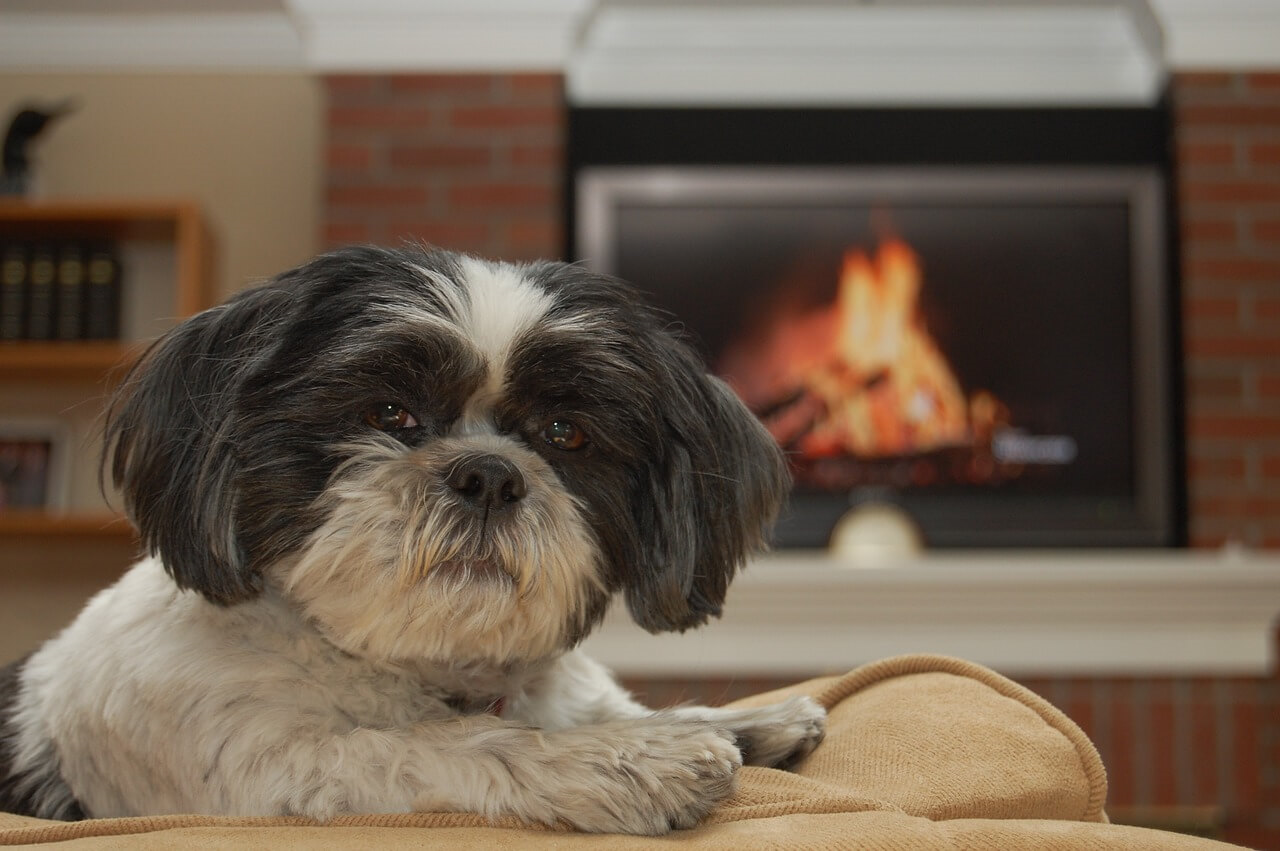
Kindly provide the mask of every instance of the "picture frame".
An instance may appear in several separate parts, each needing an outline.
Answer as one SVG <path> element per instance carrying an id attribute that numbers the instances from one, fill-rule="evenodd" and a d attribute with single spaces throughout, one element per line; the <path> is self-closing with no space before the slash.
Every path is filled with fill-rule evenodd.
<path id="1" fill-rule="evenodd" d="M 41 418 L 0 418 L 0 513 L 22 511 L 57 511 L 67 508 L 69 464 L 69 431 L 65 423 L 55 419 Z"/>

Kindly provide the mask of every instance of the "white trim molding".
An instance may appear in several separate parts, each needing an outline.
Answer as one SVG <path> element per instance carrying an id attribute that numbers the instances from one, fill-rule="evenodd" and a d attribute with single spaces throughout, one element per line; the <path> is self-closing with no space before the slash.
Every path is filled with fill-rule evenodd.
<path id="1" fill-rule="evenodd" d="M 590 0 L 286 0 L 304 37 L 306 67 L 325 72 L 395 71 L 482 71 L 561 70 L 567 60 L 575 28 L 590 6 Z"/>
<path id="2" fill-rule="evenodd" d="M 62 13 L 27 12 L 13 13 L 0 11 L 0 71 L 36 72 L 87 69 L 106 71 L 193 71 L 198 72 L 297 71 L 303 66 L 303 45 L 295 23 L 283 12 L 195 12 L 133 13 L 90 12 Z"/>
<path id="3" fill-rule="evenodd" d="M 1022 0 L 898 0 L 894 2 L 849 3 L 842 0 L 808 0 L 800 5 L 741 0 L 732 3 L 697 0 L 605 0 L 593 10 L 567 66 L 567 89 L 571 102 L 586 105 L 949 105 L 1148 105 L 1160 98 L 1166 78 L 1162 32 L 1146 0 L 1055 0 L 1051 3 Z"/>
<path id="4" fill-rule="evenodd" d="M 1263 676 L 1276 671 L 1275 631 L 1280 610 L 1280 557 L 1180 551 L 995 552 L 929 555 L 878 568 L 850 568 L 824 554 L 793 551 L 773 555 L 751 564 L 731 587 L 722 619 L 680 635 L 648 635 L 632 623 L 619 603 L 584 646 L 587 652 L 623 675 L 688 677 L 764 675 L 794 677 L 841 672 L 863 663 L 903 653 L 939 653 L 971 659 L 1006 673 L 1071 676 Z"/>
<path id="5" fill-rule="evenodd" d="M 732 67 L 744 72 L 735 100 L 746 101 L 748 85 L 773 98 L 798 89 L 811 101 L 852 95 L 879 102 L 936 87 L 936 97 L 970 100 L 985 90 L 999 101 L 1025 99 L 1038 85 L 1069 101 L 1081 87 L 1110 79 L 1127 86 L 1147 86 L 1156 70 L 1143 58 L 1163 36 L 1166 69 L 1280 68 L 1280 3 L 1275 0 L 860 0 L 649 0 L 629 6 L 651 22 L 637 28 L 604 27 L 611 43 L 633 50 L 657 33 L 670 40 L 653 46 L 686 65 L 672 69 L 668 89 L 681 80 L 690 93 L 732 83 Z M 564 71 L 576 63 L 592 63 L 590 30 L 629 5 L 607 0 L 241 0 L 229 5 L 212 0 L 16 0 L 0 9 L 0 69 L 30 71 L 75 69 L 220 72 L 263 69 L 299 72 L 470 71 L 501 70 Z M 1019 64 L 1066 69 L 1067 78 L 1055 82 L 1046 72 L 1016 73 Z M 616 56 L 619 73 L 635 67 L 636 55 Z M 625 92 L 638 81 L 623 77 L 613 82 Z M 676 24 L 692 20 L 702 31 L 682 31 Z M 1061 33 L 1027 21 L 1058 22 Z M 707 70 L 713 54 L 729 61 Z M 1115 15 L 1136 8 L 1126 24 Z M 1131 57 L 1117 63 L 1118 49 Z"/>

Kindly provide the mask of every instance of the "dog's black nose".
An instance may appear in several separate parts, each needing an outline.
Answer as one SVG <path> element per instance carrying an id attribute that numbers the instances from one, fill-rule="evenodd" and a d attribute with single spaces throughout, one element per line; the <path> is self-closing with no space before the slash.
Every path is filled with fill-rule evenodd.
<path id="1" fill-rule="evenodd" d="M 510 462 L 496 455 L 482 454 L 467 457 L 456 463 L 447 475 L 446 482 L 468 504 L 476 508 L 497 511 L 510 507 L 524 498 L 527 493 L 527 485 L 520 471 Z"/>

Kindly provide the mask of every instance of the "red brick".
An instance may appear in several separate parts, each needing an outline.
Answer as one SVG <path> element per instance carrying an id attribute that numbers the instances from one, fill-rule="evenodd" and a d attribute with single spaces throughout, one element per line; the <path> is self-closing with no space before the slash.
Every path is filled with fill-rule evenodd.
<path id="1" fill-rule="evenodd" d="M 349 206 L 372 207 L 418 205 L 425 204 L 428 198 L 428 193 L 425 187 L 413 186 L 399 186 L 359 185 L 361 186 L 330 187 L 328 191 L 328 201 L 333 206 Z"/>
<path id="2" fill-rule="evenodd" d="M 1212 320 L 1237 319 L 1240 314 L 1239 299 L 1231 296 L 1218 296 L 1208 297 L 1196 296 L 1185 298 L 1184 303 L 1184 316 L 1188 318 Z"/>
<path id="3" fill-rule="evenodd" d="M 449 191 L 449 200 L 452 205 L 462 208 L 539 208 L 550 207 L 556 203 L 557 193 L 550 186 L 539 184 L 500 183 L 468 184 L 451 187 Z"/>
<path id="4" fill-rule="evenodd" d="M 1280 219 L 1259 219 L 1254 221 L 1250 231 L 1253 239 L 1263 243 L 1273 243 L 1280 246 Z"/>
<path id="5" fill-rule="evenodd" d="M 1250 146 L 1248 150 L 1248 159 L 1251 164 L 1259 166 L 1275 166 L 1280 165 L 1280 143 L 1258 143 Z"/>
<path id="6" fill-rule="evenodd" d="M 1251 439 L 1280 437 L 1280 415 L 1274 414 L 1235 415 L 1225 414 L 1202 414 L 1189 417 L 1188 432 L 1189 436 L 1195 438 L 1222 438 Z"/>
<path id="7" fill-rule="evenodd" d="M 1280 203 L 1280 180 L 1231 180 L 1211 181 L 1194 179 L 1186 182 L 1182 190 L 1183 201 L 1187 203 L 1228 204 Z"/>
<path id="8" fill-rule="evenodd" d="M 1223 91 L 1231 89 L 1235 80 L 1235 75 L 1227 72 L 1177 72 L 1173 78 L 1174 90 L 1176 94 L 1181 94 L 1193 89 Z"/>
<path id="9" fill-rule="evenodd" d="M 1265 399 L 1280 399 L 1280 375 L 1268 374 L 1260 374 L 1255 381 L 1255 385 L 1258 395 Z"/>
<path id="10" fill-rule="evenodd" d="M 358 74 L 340 75 L 325 75 L 324 80 L 324 85 L 329 95 L 372 95 L 375 91 L 378 78 L 372 75 Z"/>
<path id="11" fill-rule="evenodd" d="M 1188 339 L 1185 345 L 1186 354 L 1196 357 L 1231 358 L 1271 358 L 1280 357 L 1280 336 L 1268 334 L 1257 335 L 1233 334 L 1226 336 L 1211 336 L 1204 334 L 1197 334 Z"/>
<path id="12" fill-rule="evenodd" d="M 1217 758 L 1218 738 L 1216 708 L 1213 702 L 1211 684 L 1201 681 L 1193 684 L 1192 702 L 1189 708 L 1192 745 L 1191 760 L 1194 767 L 1192 774 L 1192 799 L 1189 803 L 1205 805 L 1222 803 L 1219 799 L 1218 764 Z"/>
<path id="13" fill-rule="evenodd" d="M 563 97 L 563 75 L 556 73 L 527 73 L 511 75 L 508 79 L 508 84 L 511 92 L 514 97 L 523 101 L 560 101 Z"/>
<path id="14" fill-rule="evenodd" d="M 1205 219 L 1184 220 L 1181 225 L 1181 236 L 1186 247 L 1190 249 L 1201 243 L 1218 245 L 1225 243 L 1234 243 L 1237 239 L 1237 227 L 1234 220 L 1226 218 L 1209 218 Z"/>
<path id="15" fill-rule="evenodd" d="M 1260 496 L 1243 495 L 1226 497 L 1206 497 L 1193 500 L 1194 510 L 1200 515 L 1241 518 L 1259 518 L 1280 517 L 1280 497 L 1276 498 Z"/>
<path id="16" fill-rule="evenodd" d="M 461 107 L 454 108 L 449 115 L 452 126 L 462 129 L 483 129 L 488 130 L 542 127 L 558 127 L 562 124 L 563 109 L 551 106 L 522 106 L 487 105 L 483 106 Z"/>
<path id="17" fill-rule="evenodd" d="M 1177 110 L 1176 118 L 1183 126 L 1192 127 L 1211 125 L 1215 126 L 1249 128 L 1272 127 L 1280 127 L 1280 104 L 1264 103 L 1194 103 L 1181 105 Z"/>
<path id="18" fill-rule="evenodd" d="M 371 241 L 369 229 L 364 223 L 345 223 L 327 222 L 323 230 L 322 241 L 326 247 L 335 247 L 348 244 L 367 243 Z"/>
<path id="19" fill-rule="evenodd" d="M 1280 320 L 1280 296 L 1259 296 L 1254 299 L 1253 304 L 1253 314 L 1256 319 L 1266 322 Z"/>
<path id="20" fill-rule="evenodd" d="M 562 234 L 558 219 L 519 220 L 511 223 L 506 230 L 506 238 L 511 243 L 519 245 L 528 245 L 545 246 L 549 249 L 558 249 Z"/>
<path id="21" fill-rule="evenodd" d="M 1280 282 L 1280 260 L 1244 257 L 1211 258 L 1199 257 L 1188 259 L 1185 263 L 1184 271 L 1191 276 L 1225 281 Z"/>
<path id="22" fill-rule="evenodd" d="M 330 144 L 327 149 L 326 156 L 328 167 L 332 170 L 368 170 L 372 161 L 372 151 L 368 145 L 338 144 Z"/>
<path id="23" fill-rule="evenodd" d="M 1209 479 L 1242 479 L 1246 471 L 1246 465 L 1244 459 L 1240 457 L 1191 457 L 1188 462 L 1190 475 L 1195 479 L 1201 481 Z"/>
<path id="24" fill-rule="evenodd" d="M 1111 697 L 1108 708 L 1111 731 L 1110 753 L 1107 758 L 1108 783 L 1109 789 L 1108 804 L 1132 806 L 1136 801 L 1135 729 L 1134 707 L 1132 700 L 1132 684 L 1128 681 L 1117 680 L 1111 683 Z"/>
<path id="25" fill-rule="evenodd" d="M 511 148 L 510 154 L 511 162 L 516 167 L 532 167 L 548 169 L 557 169 L 562 165 L 564 153 L 562 146 L 558 145 L 516 145 Z"/>
<path id="26" fill-rule="evenodd" d="M 1236 152 L 1235 145 L 1230 142 L 1221 141 L 1219 142 L 1184 142 L 1178 146 L 1178 160 L 1180 166 L 1226 166 L 1233 165 L 1236 160 Z"/>
<path id="27" fill-rule="evenodd" d="M 387 229 L 392 238 L 399 242 L 408 239 L 420 241 L 436 246 L 458 250 L 478 250 L 486 245 L 491 231 L 484 223 L 462 223 L 454 221 L 396 221 L 388 224 Z"/>
<path id="28" fill-rule="evenodd" d="M 493 152 L 486 146 L 437 144 L 409 147 L 395 147 L 389 151 L 389 161 L 393 167 L 414 169 L 456 167 L 475 167 L 491 165 Z"/>
<path id="29" fill-rule="evenodd" d="M 1198 403 L 1209 402 L 1240 402 L 1244 397 L 1244 379 L 1238 375 L 1192 375 L 1187 381 L 1190 408 L 1196 408 Z"/>
<path id="30" fill-rule="evenodd" d="M 389 87 L 394 94 L 437 94 L 464 95 L 472 98 L 491 92 L 493 87 L 493 76 L 486 74 L 463 74 L 430 74 L 392 75 L 389 79 Z"/>
<path id="31" fill-rule="evenodd" d="M 1260 749 L 1257 686 L 1250 684 L 1239 684 L 1236 689 L 1231 711 L 1234 806 L 1247 810 L 1253 810 L 1260 805 L 1261 768 L 1258 757 Z"/>
<path id="32" fill-rule="evenodd" d="M 1150 777 L 1151 803 L 1158 806 L 1171 806 L 1179 803 L 1178 770 L 1179 744 L 1176 740 L 1175 729 L 1175 712 L 1169 682 L 1153 683 L 1151 702 L 1147 716 L 1147 731 L 1150 759 Z"/>
<path id="33" fill-rule="evenodd" d="M 1271 95 L 1280 93 L 1280 73 L 1274 72 L 1255 72 L 1245 75 L 1246 85 L 1252 90 L 1262 94 Z"/>
<path id="34" fill-rule="evenodd" d="M 423 127 L 431 124 L 431 111 L 427 108 L 415 106 L 379 106 L 341 106 L 331 107 L 329 111 L 329 124 L 331 128 L 355 128 L 375 130 L 390 130 Z"/>
<path id="35" fill-rule="evenodd" d="M 1261 464 L 1261 469 L 1264 476 L 1270 478 L 1280 478 L 1280 455 L 1272 455 L 1262 459 Z M 1278 740 L 1278 746 L 1280 746 L 1280 740 Z"/>
<path id="36" fill-rule="evenodd" d="M 1192 549 L 1209 550 L 1219 550 L 1235 539 L 1235 536 L 1222 531 L 1208 532 L 1193 529 L 1189 537 L 1189 545 Z M 1192 518 L 1192 524 L 1200 523 L 1200 518 Z"/>

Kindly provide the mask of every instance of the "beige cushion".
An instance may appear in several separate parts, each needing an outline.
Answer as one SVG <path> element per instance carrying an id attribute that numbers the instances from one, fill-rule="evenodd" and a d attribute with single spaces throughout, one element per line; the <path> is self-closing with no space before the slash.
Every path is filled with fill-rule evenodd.
<path id="1" fill-rule="evenodd" d="M 944 656 L 897 657 L 739 702 L 751 706 L 799 693 L 812 695 L 830 711 L 827 739 L 794 773 L 754 767 L 742 768 L 736 793 L 694 830 L 681 832 L 664 841 L 695 848 L 881 848 L 1206 849 L 1231 847 L 1212 841 L 1105 823 L 1106 778 L 1097 751 L 1075 724 L 1038 696 L 981 666 Z M 58 823 L 0 814 L 0 844 L 61 842 L 85 848 L 239 847 L 306 848 L 361 847 L 522 848 L 653 847 L 653 839 L 572 834 L 460 813 L 347 816 L 322 826 L 304 819 L 238 819 L 190 815 Z"/>

